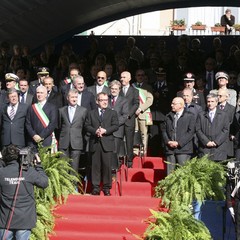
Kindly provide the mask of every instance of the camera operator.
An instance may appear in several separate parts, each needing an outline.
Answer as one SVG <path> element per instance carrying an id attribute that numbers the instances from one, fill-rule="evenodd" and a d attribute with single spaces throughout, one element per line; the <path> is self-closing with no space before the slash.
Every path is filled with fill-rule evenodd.
<path id="1" fill-rule="evenodd" d="M 28 153 L 20 158 L 20 150 L 14 145 L 9 145 L 2 150 L 4 164 L 7 166 L 0 168 L 0 240 L 7 240 L 13 239 L 20 240 L 28 240 L 31 233 L 31 229 L 35 227 L 37 218 L 34 195 L 34 186 L 45 188 L 48 186 L 48 178 L 43 169 L 39 157 L 36 160 L 34 168 L 29 162 L 26 167 L 26 161 L 32 154 Z M 33 156 L 29 161 L 33 162 Z"/>

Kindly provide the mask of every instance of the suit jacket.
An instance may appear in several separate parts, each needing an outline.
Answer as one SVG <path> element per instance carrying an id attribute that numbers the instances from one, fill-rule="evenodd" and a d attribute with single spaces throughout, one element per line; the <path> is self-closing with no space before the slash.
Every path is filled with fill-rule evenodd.
<path id="1" fill-rule="evenodd" d="M 65 106 L 59 109 L 59 125 L 58 125 L 60 133 L 59 142 L 59 149 L 66 149 L 70 146 L 75 150 L 82 150 L 83 148 L 83 136 L 82 132 L 85 120 L 87 113 L 87 109 L 83 107 L 77 105 L 75 113 L 71 124 L 69 117 L 68 110 L 68 106 Z"/>
<path id="2" fill-rule="evenodd" d="M 146 103 L 145 101 L 144 103 L 140 101 L 139 108 L 141 109 L 141 113 L 138 116 L 138 118 L 142 120 L 146 120 L 147 113 L 146 110 L 150 108 L 150 107 L 153 103 L 153 96 L 149 91 L 142 89 L 138 90 L 143 92 L 142 93 L 145 95 L 146 99 Z"/>
<path id="3" fill-rule="evenodd" d="M 60 92 L 56 92 L 53 90 L 52 90 L 49 95 L 47 99 L 47 102 L 52 104 L 56 106 L 57 108 L 58 109 L 62 107 L 63 105 L 63 98 L 61 93 Z M 36 93 L 33 98 L 33 103 L 37 103 L 38 101 L 36 95 Z"/>
<path id="4" fill-rule="evenodd" d="M 32 104 L 33 100 L 33 95 L 31 93 L 28 92 L 24 94 L 27 94 L 25 104 L 27 104 L 29 106 Z"/>
<path id="5" fill-rule="evenodd" d="M 195 131 L 195 122 L 196 124 L 195 118 L 193 113 L 189 112 L 188 112 L 184 110 L 182 115 L 179 118 L 177 122 L 177 126 L 175 130 L 174 127 L 174 117 L 175 113 L 171 112 L 166 115 L 165 121 L 162 127 L 163 140 L 166 147 L 166 153 L 167 155 L 176 154 L 192 154 L 193 152 L 193 141 L 192 141 Z M 175 149 L 170 148 L 167 144 L 169 141 L 173 141 L 174 140 L 178 141 L 179 147 Z M 176 139 L 173 138 L 174 134 L 175 132 Z"/>
<path id="6" fill-rule="evenodd" d="M 87 90 L 93 94 L 95 98 L 97 95 L 96 88 L 96 84 L 93 85 L 88 87 L 87 86 Z M 110 93 L 110 89 L 106 86 L 104 86 L 102 92 L 103 92 L 109 95 Z"/>
<path id="7" fill-rule="evenodd" d="M 30 136 L 32 140 L 32 144 L 36 145 L 36 144 L 33 139 L 32 139 L 35 134 L 39 135 L 40 137 L 44 139 L 43 142 L 43 146 L 50 146 L 52 142 L 52 134 L 57 127 L 58 119 L 58 114 L 56 106 L 50 103 L 46 102 L 44 106 L 43 105 L 43 110 L 49 119 L 49 124 L 45 129 L 34 111 L 32 106 L 30 107 L 29 107 L 26 120 L 26 126 L 28 133 Z"/>
<path id="8" fill-rule="evenodd" d="M 153 93 L 153 89 L 151 85 L 144 82 L 142 83 L 140 88 L 146 90 L 151 93 Z M 136 82 L 132 84 L 133 86 L 138 87 L 137 84 L 137 82 Z"/>
<path id="9" fill-rule="evenodd" d="M 199 153 L 200 157 L 206 154 L 209 154 L 210 159 L 215 160 L 226 160 L 227 158 L 227 142 L 229 135 L 229 119 L 227 115 L 223 110 L 217 109 L 212 124 L 210 120 L 208 111 L 203 112 L 199 114 L 199 116 L 197 120 L 196 129 L 197 136 L 199 140 Z M 217 147 L 211 148 L 209 148 L 205 145 L 210 141 L 214 141 L 217 145 Z"/>
<path id="10" fill-rule="evenodd" d="M 228 103 L 227 102 L 223 110 L 221 111 L 224 111 L 228 117 L 229 121 L 229 125 L 231 128 L 231 124 L 232 124 L 235 112 L 235 107 L 234 107 Z M 234 156 L 234 150 L 233 141 L 230 140 L 230 136 L 227 140 L 227 144 L 228 156 Z"/>
<path id="11" fill-rule="evenodd" d="M 126 126 L 129 126 L 134 127 L 135 125 L 135 113 L 139 106 L 139 91 L 133 87 L 131 86 L 129 86 L 128 90 L 125 97 L 123 92 L 121 89 L 120 95 L 126 98 L 128 102 L 129 113 L 128 114 L 128 119 L 125 123 Z"/>
<path id="12" fill-rule="evenodd" d="M 91 153 L 96 151 L 96 145 L 100 142 L 104 150 L 105 151 L 109 152 L 110 151 L 114 151 L 115 149 L 115 145 L 113 133 L 118 130 L 118 126 L 119 124 L 118 119 L 117 112 L 108 108 L 104 112 L 103 116 L 103 120 L 101 121 L 99 114 L 98 109 L 95 109 L 89 112 L 88 113 L 85 124 L 86 130 L 90 135 L 89 148 Z M 100 125 L 101 127 L 106 129 L 106 134 L 102 137 L 100 138 L 96 136 L 96 132 L 99 127 Z"/>
<path id="13" fill-rule="evenodd" d="M 36 92 L 37 87 L 41 85 L 40 82 L 40 81 L 38 78 L 37 80 L 31 81 L 29 84 L 29 92 L 34 95 Z M 53 90 L 57 92 L 58 90 L 57 86 L 53 86 Z"/>
<path id="14" fill-rule="evenodd" d="M 81 106 L 85 107 L 88 111 L 90 111 L 97 108 L 97 106 L 95 98 L 93 94 L 86 89 L 82 92 Z"/>
<path id="15" fill-rule="evenodd" d="M 113 132 L 113 134 L 115 137 L 122 138 L 124 137 L 124 125 L 127 119 L 129 111 L 128 106 L 128 100 L 121 96 L 118 96 L 114 106 L 112 106 L 111 96 L 110 98 L 109 96 L 109 102 L 108 107 L 117 112 L 119 124 L 119 128 L 117 131 Z"/>
<path id="16" fill-rule="evenodd" d="M 236 107 L 237 97 L 237 92 L 233 89 L 227 89 L 229 94 L 229 96 L 227 102 L 233 106 Z M 214 89 L 209 92 L 212 93 L 213 93 L 217 95 L 218 93 L 218 89 Z"/>
<path id="17" fill-rule="evenodd" d="M 201 106 L 204 111 L 206 108 L 206 104 L 205 97 L 202 91 L 201 93 L 199 90 L 193 89 L 193 99 L 192 101 L 197 104 Z M 177 97 L 183 97 L 183 93 L 184 92 L 181 91 L 177 92 Z"/>
<path id="18" fill-rule="evenodd" d="M 25 140 L 26 132 L 25 125 L 26 117 L 28 109 L 28 105 L 27 104 L 19 103 L 18 106 L 17 110 L 13 119 L 14 120 L 11 120 L 7 112 L 7 105 L 4 107 L 1 118 L 1 126 L 2 130 L 1 134 L 2 146 L 6 146 L 10 144 L 16 144 L 14 145 L 25 147 L 26 145 Z"/>

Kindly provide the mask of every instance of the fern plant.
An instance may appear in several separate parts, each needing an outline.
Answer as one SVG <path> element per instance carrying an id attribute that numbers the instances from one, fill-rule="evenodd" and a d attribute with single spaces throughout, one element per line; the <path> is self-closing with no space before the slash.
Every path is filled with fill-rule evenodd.
<path id="1" fill-rule="evenodd" d="M 191 205 L 192 201 L 195 200 L 201 202 L 206 199 L 211 200 L 225 200 L 224 188 L 226 183 L 226 172 L 224 167 L 222 164 L 209 160 L 207 155 L 200 158 L 194 158 L 186 162 L 185 166 L 179 166 L 175 171 L 159 182 L 155 189 L 155 196 L 161 198 L 164 205 L 168 207 L 173 200 L 178 201 L 182 205 L 187 206 Z"/>
<path id="2" fill-rule="evenodd" d="M 200 221 L 196 220 L 193 216 L 189 208 L 183 205 L 179 205 L 177 202 L 173 202 L 169 211 L 169 212 L 149 210 L 153 214 L 148 220 L 149 225 L 144 234 L 142 239 L 149 240 L 166 240 L 173 239 L 184 240 L 188 239 L 195 240 L 210 240 L 211 236 L 209 231 L 205 225 Z"/>
<path id="3" fill-rule="evenodd" d="M 40 146 L 39 149 L 39 153 L 41 160 L 42 165 L 49 179 L 49 185 L 45 190 L 35 187 L 35 196 L 37 216 L 37 220 L 36 227 L 32 229 L 31 240 L 47 240 L 49 234 L 54 234 L 53 230 L 54 228 L 55 219 L 54 210 L 56 205 L 65 203 L 69 194 L 78 194 L 75 189 L 76 187 L 76 183 L 80 184 L 79 188 L 80 192 L 83 192 L 83 188 L 80 181 L 80 177 L 72 168 L 70 164 L 71 159 L 64 157 L 61 152 L 51 153 L 48 150 L 48 148 L 44 148 Z"/>

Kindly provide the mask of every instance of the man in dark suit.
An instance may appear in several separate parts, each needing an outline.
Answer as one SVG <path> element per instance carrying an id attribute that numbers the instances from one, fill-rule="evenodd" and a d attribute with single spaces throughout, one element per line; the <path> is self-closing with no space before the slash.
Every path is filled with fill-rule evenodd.
<path id="1" fill-rule="evenodd" d="M 111 162 L 112 162 L 113 151 L 115 150 L 114 138 L 113 133 L 118 130 L 118 119 L 117 112 L 108 108 L 108 95 L 105 93 L 98 93 L 96 101 L 98 105 L 98 109 L 93 110 L 88 113 L 85 124 L 86 130 L 90 135 L 90 149 L 92 164 L 91 168 L 93 189 L 92 192 L 93 195 L 100 195 L 100 183 L 102 178 L 103 186 L 103 191 L 105 196 L 109 196 L 112 185 L 112 176 L 111 172 L 112 166 Z"/>
<path id="2" fill-rule="evenodd" d="M 145 73 L 143 69 L 137 69 L 135 75 L 135 80 L 136 80 L 132 85 L 136 87 L 134 88 L 140 88 L 146 90 L 151 93 L 153 93 L 153 91 L 152 86 L 145 82 L 145 77 L 146 79 Z"/>
<path id="3" fill-rule="evenodd" d="M 163 141 L 164 141 L 166 148 L 166 153 L 167 161 L 171 164 L 167 164 L 167 174 L 169 174 L 175 169 L 175 165 L 178 164 L 182 165 L 188 160 L 192 157 L 193 151 L 193 138 L 195 131 L 195 125 L 196 121 L 194 115 L 190 112 L 184 110 L 184 101 L 181 97 L 177 97 L 172 100 L 171 108 L 172 106 L 172 111 L 166 115 L 166 118 L 164 123 L 162 126 Z"/>
<path id="4" fill-rule="evenodd" d="M 96 97 L 97 94 L 101 92 L 107 93 L 109 96 L 109 89 L 107 85 L 107 76 L 105 72 L 104 71 L 100 71 L 97 73 L 96 82 L 94 85 L 90 86 L 87 88 L 89 92 L 90 92 Z"/>
<path id="5" fill-rule="evenodd" d="M 18 102 L 19 98 L 18 93 L 16 89 L 13 89 L 9 90 L 7 94 L 8 94 L 9 104 L 4 107 L 1 117 L 1 136 L 2 146 L 7 146 L 11 144 L 13 144 L 19 147 L 24 147 L 26 146 L 25 139 L 26 134 L 25 129 L 25 123 L 28 107 L 28 105 L 21 103 Z"/>
<path id="6" fill-rule="evenodd" d="M 210 159 L 215 161 L 226 160 L 227 158 L 227 142 L 229 135 L 229 119 L 226 113 L 218 108 L 218 99 L 217 95 L 213 94 L 209 94 L 207 97 L 207 106 L 208 110 L 204 112 L 200 113 L 198 120 L 197 118 L 196 130 L 197 136 L 199 140 L 199 158 L 208 153 Z"/>
<path id="7" fill-rule="evenodd" d="M 127 155 L 128 159 L 127 158 L 128 163 L 128 167 L 132 167 L 133 156 L 133 145 L 135 129 L 135 120 L 136 116 L 135 113 L 139 106 L 139 91 L 130 85 L 131 77 L 131 76 L 130 72 L 125 71 L 121 73 L 121 78 L 120 80 L 122 84 L 122 89 L 120 93 L 121 96 L 125 96 L 125 97 L 128 101 L 129 112 L 128 115 L 128 119 L 125 123 L 124 134 L 125 134 L 126 142 Z"/>
<path id="8" fill-rule="evenodd" d="M 121 146 L 124 146 L 123 137 L 124 139 L 124 125 L 127 119 L 129 111 L 127 99 L 122 96 L 119 96 L 119 94 L 121 90 L 121 84 L 119 81 L 115 80 L 114 80 L 109 84 L 110 92 L 108 107 L 116 111 L 118 116 L 119 124 L 119 129 L 113 133 L 115 142 L 115 150 L 119 158 L 120 150 Z"/>
<path id="9" fill-rule="evenodd" d="M 75 171 L 78 172 L 80 158 L 81 152 L 83 149 L 83 139 L 82 132 L 87 112 L 87 109 L 83 107 L 77 105 L 78 93 L 77 89 L 72 88 L 68 93 L 67 100 L 68 98 L 68 106 L 65 106 L 59 109 L 59 122 L 58 126 L 59 130 L 59 150 L 63 152 L 67 156 L 73 160 L 71 163 L 72 166 Z"/>
<path id="10" fill-rule="evenodd" d="M 74 67 L 69 70 L 69 78 L 67 78 L 61 81 L 60 85 L 60 89 L 59 90 L 63 96 L 67 95 L 68 91 L 73 88 L 74 88 L 73 83 L 73 79 L 78 76 L 81 75 L 79 69 L 75 67 Z"/>
<path id="11" fill-rule="evenodd" d="M 192 102 L 201 106 L 204 110 L 206 106 L 204 94 L 196 89 L 194 88 L 195 84 L 195 75 L 190 72 L 185 74 L 183 79 L 184 81 L 184 88 L 188 88 L 192 90 L 193 96 Z M 180 91 L 176 93 L 178 97 L 182 97 L 184 92 Z"/>
<path id="12" fill-rule="evenodd" d="M 47 90 L 47 103 L 50 103 L 56 106 L 57 108 L 58 109 L 62 107 L 63 105 L 63 98 L 60 92 L 56 92 L 54 89 L 54 82 L 53 78 L 49 77 L 45 77 L 43 81 L 43 86 L 45 86 Z M 35 93 L 33 97 L 33 103 L 37 103 L 38 102 L 37 98 L 37 94 Z"/>
<path id="13" fill-rule="evenodd" d="M 37 73 L 38 79 L 30 82 L 29 87 L 29 89 L 30 93 L 34 95 L 36 92 L 37 87 L 43 85 L 43 82 L 44 78 L 49 76 L 49 68 L 45 67 L 39 67 Z"/>
<path id="14" fill-rule="evenodd" d="M 38 103 L 33 104 L 28 110 L 26 121 L 26 127 L 29 135 L 31 139 L 30 145 L 37 147 L 37 143 L 42 142 L 43 147 L 44 146 L 51 146 L 56 149 L 56 141 L 54 131 L 57 127 L 58 117 L 57 107 L 50 103 L 47 103 L 47 91 L 46 87 L 42 86 L 38 86 L 36 90 Z"/>
<path id="15" fill-rule="evenodd" d="M 20 79 L 19 81 L 19 85 L 20 95 L 19 102 L 27 104 L 29 107 L 32 104 L 33 100 L 33 96 L 30 92 L 29 94 L 29 84 L 27 80 L 25 79 Z"/>

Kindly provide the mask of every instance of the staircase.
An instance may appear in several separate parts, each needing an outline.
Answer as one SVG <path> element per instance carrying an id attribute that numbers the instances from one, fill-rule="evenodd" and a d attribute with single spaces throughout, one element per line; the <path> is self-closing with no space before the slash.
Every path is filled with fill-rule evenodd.
<path id="1" fill-rule="evenodd" d="M 69 196 L 67 203 L 59 207 L 55 213 L 62 217 L 56 219 L 56 225 L 54 230 L 56 234 L 50 237 L 51 240 L 59 239 L 73 240 L 77 240 L 81 239 L 86 240 L 132 240 L 136 239 L 131 233 L 141 236 L 148 225 L 144 220 L 148 218 L 151 214 L 148 209 L 158 210 L 159 199 L 153 198 L 154 188 L 159 180 L 165 176 L 165 166 L 162 158 L 156 157 L 135 157 L 133 163 L 133 167 L 128 169 L 123 166 L 117 174 L 116 181 L 114 181 L 110 197 L 104 196 L 101 192 L 101 196 L 94 196 L 87 194 L 78 196 L 74 195 Z"/>

